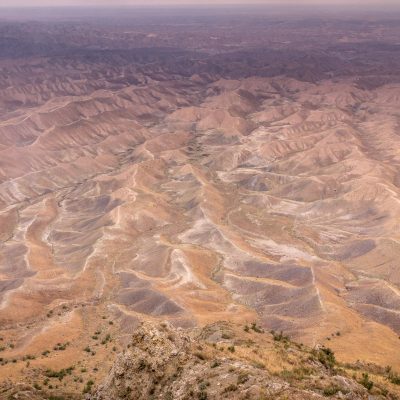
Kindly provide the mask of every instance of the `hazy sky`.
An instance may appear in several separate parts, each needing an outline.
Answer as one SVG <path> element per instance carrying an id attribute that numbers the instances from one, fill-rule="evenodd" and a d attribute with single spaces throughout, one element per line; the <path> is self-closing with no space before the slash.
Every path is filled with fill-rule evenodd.
<path id="1" fill-rule="evenodd" d="M 187 5 L 224 4 L 257 4 L 261 5 L 276 4 L 286 4 L 301 5 L 305 4 L 320 5 L 352 5 L 357 4 L 361 7 L 365 6 L 378 5 L 382 6 L 389 5 L 399 5 L 400 0 L 246 0 L 161 0 L 0 0 L 0 7 L 31 6 L 119 6 L 123 5 L 127 6 L 132 5 Z"/>

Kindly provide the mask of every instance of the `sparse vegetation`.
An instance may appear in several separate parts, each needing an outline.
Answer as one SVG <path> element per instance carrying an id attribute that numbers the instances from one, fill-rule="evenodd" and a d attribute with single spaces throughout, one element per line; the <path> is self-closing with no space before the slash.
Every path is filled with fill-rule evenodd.
<path id="1" fill-rule="evenodd" d="M 260 333 L 264 333 L 264 330 L 260 327 L 258 326 L 256 322 L 253 322 L 251 325 L 251 329 L 255 332 Z"/>
<path id="2" fill-rule="evenodd" d="M 64 351 L 70 343 L 68 342 L 64 343 L 57 343 L 53 348 L 54 351 Z"/>
<path id="3" fill-rule="evenodd" d="M 68 375 L 71 375 L 74 368 L 72 365 L 71 367 L 64 369 L 58 370 L 58 371 L 50 369 L 47 369 L 45 372 L 45 376 L 48 378 L 57 378 L 61 381 L 62 379 Z"/>
<path id="4" fill-rule="evenodd" d="M 334 395 L 338 393 L 341 389 L 340 387 L 336 385 L 331 385 L 333 386 L 329 386 L 323 389 L 323 395 L 329 397 Z"/>
<path id="5" fill-rule="evenodd" d="M 102 341 L 101 344 L 105 345 L 106 344 L 111 341 L 111 335 L 109 334 L 107 334 Z"/>
<path id="6" fill-rule="evenodd" d="M 370 380 L 369 375 L 368 373 L 362 373 L 362 377 L 359 381 L 359 383 L 363 386 L 369 391 L 373 388 L 374 384 L 373 381 Z"/>
<path id="7" fill-rule="evenodd" d="M 33 355 L 29 354 L 22 357 L 23 362 L 24 361 L 29 360 L 34 360 L 36 357 Z"/>
<path id="8" fill-rule="evenodd" d="M 303 367 L 297 367 L 291 370 L 284 369 L 280 374 L 280 375 L 283 379 L 291 381 L 295 380 L 296 381 L 300 381 L 311 375 L 314 371 L 311 369 L 307 367 L 301 366 Z"/>
<path id="9" fill-rule="evenodd" d="M 83 392 L 84 394 L 89 393 L 91 392 L 92 388 L 93 384 L 94 386 L 94 381 L 92 380 L 88 380 L 85 386 L 84 387 Z"/>
<path id="10" fill-rule="evenodd" d="M 327 368 L 332 369 L 335 365 L 336 363 L 336 359 L 333 351 L 329 348 L 326 347 L 322 347 L 317 350 L 313 350 L 312 355 L 316 357 L 321 364 L 322 364 Z"/>
<path id="11" fill-rule="evenodd" d="M 289 340 L 289 336 L 283 334 L 283 332 L 281 331 L 278 333 L 274 331 L 271 331 L 271 333 L 273 336 L 274 341 L 283 342 L 288 342 Z"/>
<path id="12" fill-rule="evenodd" d="M 393 372 L 391 367 L 386 367 L 386 377 L 391 383 L 396 385 L 400 385 L 400 375 L 395 372 Z"/>

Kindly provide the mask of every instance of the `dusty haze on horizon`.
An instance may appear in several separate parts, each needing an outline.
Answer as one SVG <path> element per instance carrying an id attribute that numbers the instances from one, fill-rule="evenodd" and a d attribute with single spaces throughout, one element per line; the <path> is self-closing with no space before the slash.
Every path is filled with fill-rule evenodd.
<path id="1" fill-rule="evenodd" d="M 203 1 L 195 0 L 122 0 L 115 1 L 107 0 L 2 0 L 0 7 L 9 7 L 56 6 L 111 6 L 133 6 L 138 5 L 143 6 L 170 5 L 191 6 L 212 4 L 215 5 L 244 5 L 248 4 L 255 5 L 292 5 L 343 6 L 353 5 L 368 6 L 399 6 L 398 0 L 351 0 L 347 1 L 341 0 L 277 0 L 253 0 L 249 1 L 237 0 L 207 0 Z"/>

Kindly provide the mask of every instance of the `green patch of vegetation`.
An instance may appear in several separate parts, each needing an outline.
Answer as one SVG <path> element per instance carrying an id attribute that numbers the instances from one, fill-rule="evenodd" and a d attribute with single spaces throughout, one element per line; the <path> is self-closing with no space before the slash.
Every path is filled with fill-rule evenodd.
<path id="1" fill-rule="evenodd" d="M 206 400 L 208 399 L 208 395 L 206 391 L 202 391 L 198 392 L 197 396 L 198 400 Z"/>
<path id="2" fill-rule="evenodd" d="M 28 355 L 23 356 L 22 360 L 24 361 L 29 360 L 34 360 L 36 357 L 32 355 L 28 354 Z"/>
<path id="3" fill-rule="evenodd" d="M 333 396 L 339 392 L 341 392 L 344 394 L 347 392 L 340 387 L 336 385 L 332 385 L 327 387 L 323 389 L 323 395 L 327 397 Z"/>
<path id="4" fill-rule="evenodd" d="M 57 343 L 53 348 L 54 351 L 64 351 L 70 343 L 68 342 L 64 343 Z"/>
<path id="5" fill-rule="evenodd" d="M 230 351 L 232 353 L 236 352 L 235 351 L 235 347 L 233 345 L 231 346 L 230 346 L 227 348 L 229 352 Z"/>
<path id="6" fill-rule="evenodd" d="M 330 369 L 334 367 L 336 363 L 336 359 L 334 353 L 331 349 L 326 347 L 323 347 L 317 350 L 313 350 L 312 354 L 317 357 L 318 361 L 326 367 Z"/>
<path id="7" fill-rule="evenodd" d="M 362 377 L 358 382 L 363 386 L 369 391 L 371 390 L 374 385 L 373 381 L 370 380 L 369 377 L 368 373 L 364 373 L 363 372 Z"/>
<path id="8" fill-rule="evenodd" d="M 253 322 L 251 325 L 251 329 L 255 332 L 260 333 L 264 333 L 264 330 L 260 327 L 258 326 L 256 322 Z"/>
<path id="9" fill-rule="evenodd" d="M 215 368 L 221 365 L 222 364 L 218 361 L 214 361 L 211 365 L 211 368 Z"/>
<path id="10" fill-rule="evenodd" d="M 83 390 L 83 394 L 90 393 L 92 389 L 93 384 L 94 386 L 94 381 L 92 380 L 88 380 Z"/>
<path id="11" fill-rule="evenodd" d="M 297 381 L 302 380 L 311 375 L 314 371 L 313 369 L 305 367 L 299 367 L 291 370 L 287 370 L 285 369 L 279 374 L 283 379 L 290 380 L 288 381 L 293 380 Z"/>
<path id="12" fill-rule="evenodd" d="M 101 344 L 105 345 L 107 343 L 111 341 L 111 335 L 109 334 L 107 334 L 102 341 Z"/>
<path id="13" fill-rule="evenodd" d="M 57 378 L 61 381 L 62 379 L 68 375 L 71 375 L 74 368 L 72 365 L 71 367 L 57 371 L 51 369 L 47 369 L 45 372 L 45 376 L 48 378 Z"/>
<path id="14" fill-rule="evenodd" d="M 199 385 L 199 390 L 201 391 L 205 391 L 208 386 L 210 386 L 210 383 L 206 381 L 207 382 L 200 382 Z"/>
<path id="15" fill-rule="evenodd" d="M 391 367 L 387 367 L 385 373 L 386 371 L 386 377 L 391 383 L 396 385 L 400 385 L 400 377 L 397 373 L 392 371 Z"/>
<path id="16" fill-rule="evenodd" d="M 222 339 L 230 339 L 232 338 L 232 334 L 224 332 L 223 334 L 222 332 L 222 336 L 221 334 Z"/>
<path id="17" fill-rule="evenodd" d="M 283 342 L 288 342 L 290 340 L 289 336 L 283 334 L 283 332 L 281 331 L 278 333 L 274 331 L 271 331 L 271 333 L 273 336 L 274 341 Z"/>

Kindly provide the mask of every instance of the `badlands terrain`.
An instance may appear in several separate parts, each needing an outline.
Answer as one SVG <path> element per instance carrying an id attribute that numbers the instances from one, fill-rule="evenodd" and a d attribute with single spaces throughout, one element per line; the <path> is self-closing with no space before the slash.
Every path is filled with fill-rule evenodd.
<path id="1" fill-rule="evenodd" d="M 0 366 L 1 398 L 40 398 L 42 392 L 79 398 L 92 392 L 95 399 L 125 398 L 113 386 L 113 374 L 140 350 L 164 345 L 166 356 L 154 361 L 157 369 L 174 352 L 159 324 L 178 338 L 174 346 L 189 354 L 184 362 L 200 376 L 194 365 L 216 358 L 219 340 L 229 340 L 223 356 L 239 358 L 221 362 L 226 371 L 244 364 L 260 389 L 253 395 L 296 396 L 282 382 L 271 392 L 261 386 L 269 374 L 279 374 L 295 366 L 305 356 L 291 341 L 303 343 L 320 364 L 303 367 L 327 376 L 331 373 L 315 351 L 329 347 L 352 383 L 332 380 L 331 386 L 348 388 L 325 393 L 326 385 L 315 385 L 314 396 L 355 394 L 353 398 L 368 398 L 360 369 L 375 375 L 375 397 L 395 393 L 400 379 L 387 371 L 400 371 L 400 16 L 287 15 L 261 10 L 178 10 L 163 13 L 126 9 L 107 13 L 69 10 L 63 18 L 53 10 L 39 13 L 0 11 Z M 251 357 L 261 357 L 244 346 L 250 342 L 282 355 L 275 365 L 261 376 Z M 140 336 L 132 346 L 132 335 L 143 321 L 145 335 L 162 335 L 156 343 L 140 344 Z M 210 339 L 202 330 L 228 323 L 232 332 Z M 172 386 L 160 398 L 198 398 Z M 221 393 L 211 384 L 210 398 L 236 398 L 232 390 Z M 207 352 L 201 356 L 188 349 L 196 339 Z M 149 384 L 135 398 L 153 398 Z M 298 361 L 289 361 L 279 352 L 291 350 Z M 13 397 L 20 384 L 27 397 Z M 284 334 L 274 342 L 269 330 Z"/>

